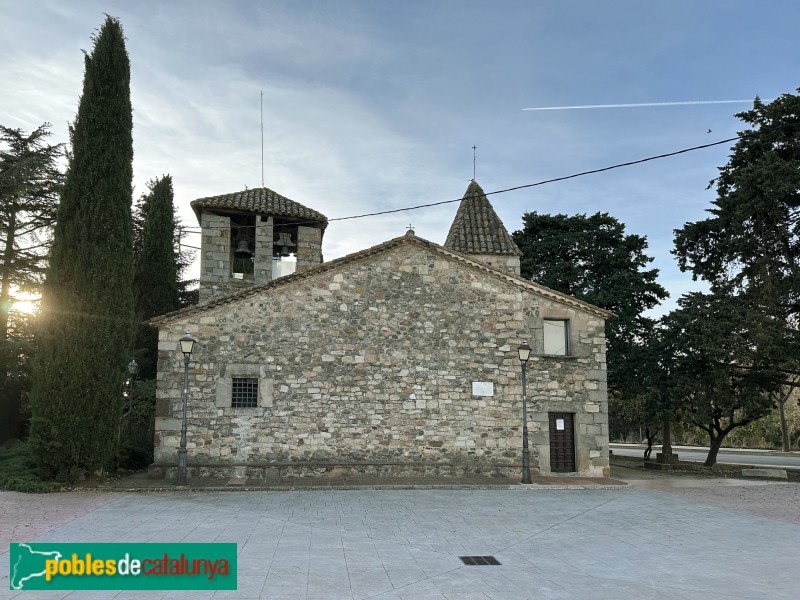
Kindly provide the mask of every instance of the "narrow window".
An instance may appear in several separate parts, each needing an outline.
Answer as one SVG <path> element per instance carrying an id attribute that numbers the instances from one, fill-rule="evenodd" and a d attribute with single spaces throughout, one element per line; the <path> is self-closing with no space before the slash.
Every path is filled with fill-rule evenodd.
<path id="1" fill-rule="evenodd" d="M 544 340 L 544 344 L 543 353 L 549 355 L 568 355 L 569 349 L 568 339 L 569 333 L 568 321 L 564 320 L 545 319 L 543 322 Z"/>
<path id="2" fill-rule="evenodd" d="M 231 406 L 234 408 L 253 408 L 258 406 L 258 378 L 232 378 L 231 399 Z"/>

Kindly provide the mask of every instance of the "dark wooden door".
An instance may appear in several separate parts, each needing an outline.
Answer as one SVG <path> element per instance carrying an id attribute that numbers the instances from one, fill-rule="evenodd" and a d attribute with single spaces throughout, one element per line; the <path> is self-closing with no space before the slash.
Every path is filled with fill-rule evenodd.
<path id="1" fill-rule="evenodd" d="M 558 473 L 575 472 L 574 427 L 573 413 L 549 413 L 550 464 L 550 471 Z"/>

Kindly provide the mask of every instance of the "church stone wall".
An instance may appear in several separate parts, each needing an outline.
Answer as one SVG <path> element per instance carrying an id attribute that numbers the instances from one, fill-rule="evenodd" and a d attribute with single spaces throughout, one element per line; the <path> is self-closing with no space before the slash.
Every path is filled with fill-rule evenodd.
<path id="1" fill-rule="evenodd" d="M 498 270 L 520 276 L 521 272 L 520 261 L 520 256 L 511 255 L 468 254 L 470 258 L 476 261 Z"/>
<path id="2" fill-rule="evenodd" d="M 301 272 L 319 265 L 322 261 L 322 230 L 312 227 L 298 226 L 297 259 L 297 272 Z"/>
<path id="3" fill-rule="evenodd" d="M 257 285 L 267 283 L 273 279 L 272 267 L 274 234 L 272 217 L 256 217 L 256 224 L 254 260 L 254 283 Z"/>
<path id="4" fill-rule="evenodd" d="M 603 319 L 545 298 L 507 280 L 412 242 L 329 271 L 298 279 L 259 294 L 171 322 L 160 329 L 155 464 L 168 474 L 174 473 L 179 443 L 183 362 L 176 340 L 188 329 L 199 341 L 191 360 L 189 383 L 188 452 L 191 473 L 255 477 L 352 472 L 367 474 L 498 474 L 518 476 L 521 457 L 521 370 L 516 348 L 525 339 L 535 348 L 528 365 L 529 425 L 534 473 L 549 474 L 548 411 L 575 413 L 577 475 L 608 475 L 608 426 Z M 542 317 L 570 318 L 572 357 L 542 356 Z M 233 372 L 259 378 L 258 408 L 230 408 L 226 380 Z"/>

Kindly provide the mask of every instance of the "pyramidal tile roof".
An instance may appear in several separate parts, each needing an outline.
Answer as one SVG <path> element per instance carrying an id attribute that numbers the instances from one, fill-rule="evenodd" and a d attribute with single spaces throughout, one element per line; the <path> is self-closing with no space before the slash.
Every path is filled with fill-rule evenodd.
<path id="1" fill-rule="evenodd" d="M 320 222 L 324 228 L 327 224 L 327 217 L 321 213 L 306 207 L 267 188 L 261 187 L 223 195 L 202 198 L 192 201 L 191 205 L 198 217 L 201 209 L 230 209 L 282 217 L 290 217 L 315 222 Z"/>
<path id="2" fill-rule="evenodd" d="M 523 255 L 494 210 L 481 187 L 473 180 L 469 185 L 459 207 L 444 244 L 445 248 L 464 254 Z"/>

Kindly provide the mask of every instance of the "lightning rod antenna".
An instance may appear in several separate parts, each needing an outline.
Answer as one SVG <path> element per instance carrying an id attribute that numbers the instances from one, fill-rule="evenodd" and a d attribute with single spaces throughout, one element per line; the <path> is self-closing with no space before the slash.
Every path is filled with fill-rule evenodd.
<path id="1" fill-rule="evenodd" d="M 261 177 L 262 189 L 264 186 L 264 138 L 263 115 L 263 89 L 260 92 L 260 107 L 261 129 Z"/>
<path id="2" fill-rule="evenodd" d="M 473 148 L 473 176 L 472 181 L 474 182 L 476 178 L 476 145 L 473 145 L 472 150 Z"/>

